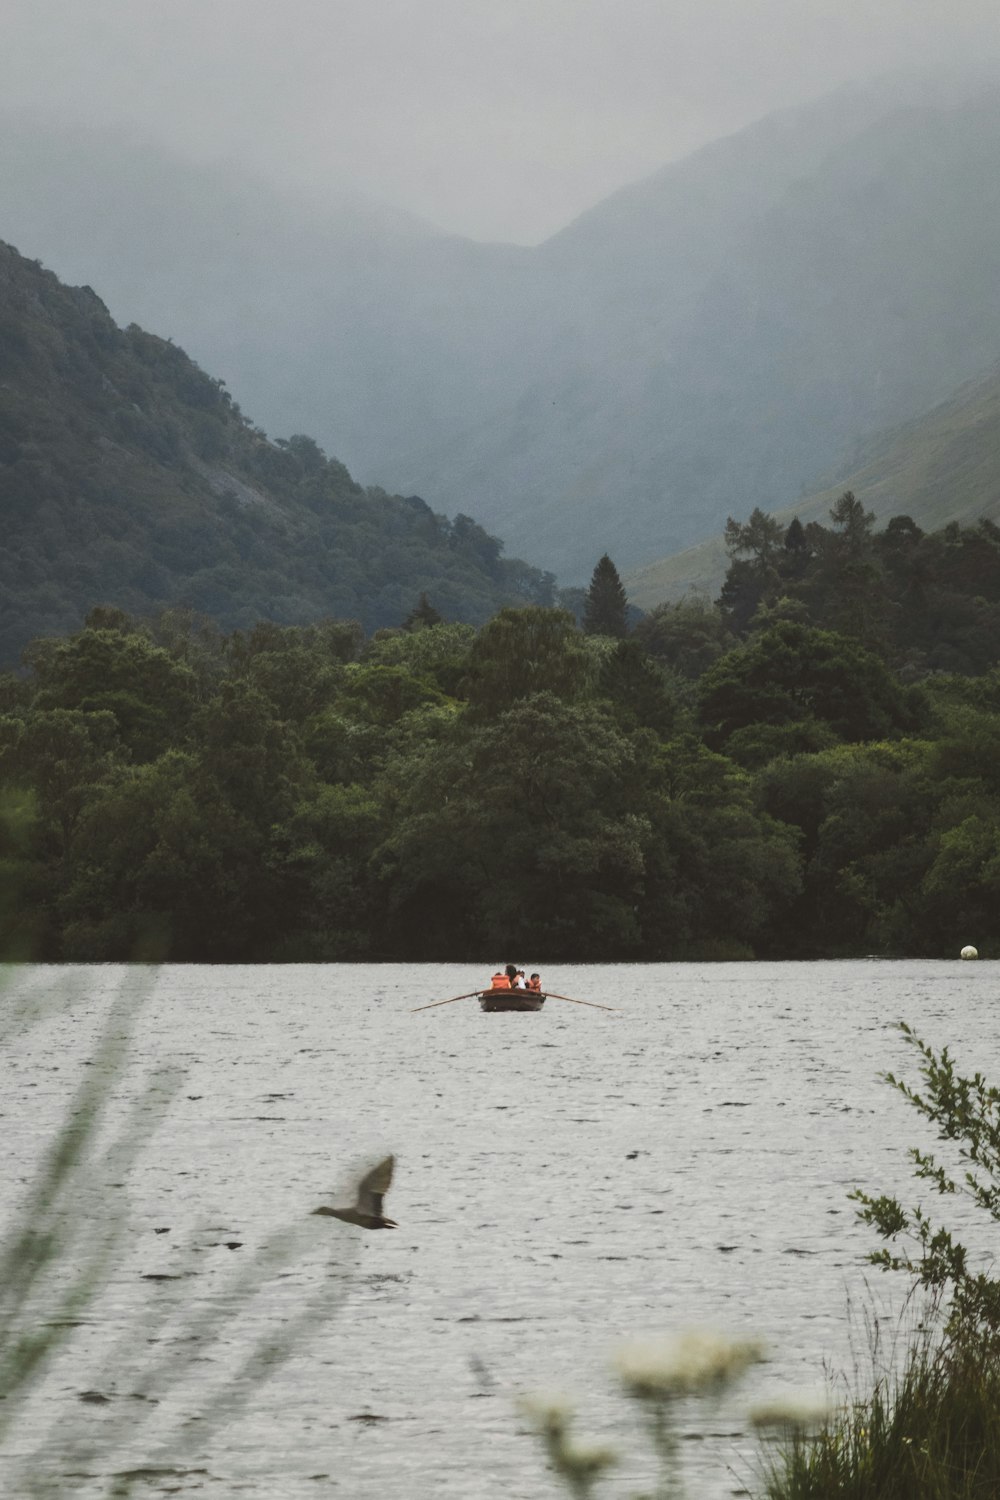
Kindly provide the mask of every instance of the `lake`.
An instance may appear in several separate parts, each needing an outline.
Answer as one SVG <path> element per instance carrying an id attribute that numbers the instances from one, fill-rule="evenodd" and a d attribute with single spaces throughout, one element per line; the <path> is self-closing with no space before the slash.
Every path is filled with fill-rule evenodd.
<path id="1" fill-rule="evenodd" d="M 577 1404 L 580 1436 L 604 1437 L 627 1452 L 602 1493 L 623 1497 L 649 1481 L 652 1469 L 608 1360 L 623 1339 L 695 1326 L 764 1339 L 768 1356 L 715 1406 L 685 1405 L 682 1446 L 692 1500 L 714 1500 L 752 1485 L 755 1447 L 746 1412 L 761 1397 L 822 1384 L 824 1361 L 842 1370 L 867 1346 L 846 1304 L 864 1314 L 868 1278 L 891 1331 L 902 1285 L 864 1265 L 874 1235 L 857 1223 L 850 1189 L 911 1192 L 906 1148 L 933 1142 L 913 1111 L 877 1077 L 886 1068 L 916 1079 L 915 1056 L 893 1025 L 904 1018 L 933 1046 L 949 1045 L 960 1069 L 1000 1082 L 1000 964 L 978 961 L 562 966 L 541 972 L 559 993 L 619 1007 L 614 1013 L 549 999 L 539 1015 L 482 1015 L 473 999 L 413 1014 L 411 1007 L 485 984 L 496 957 L 479 966 L 333 966 L 28 969 L 7 984 L 0 1007 L 24 1029 L 5 1045 L 1 1100 L 3 1216 L 9 1225 L 90 1061 L 110 1101 L 99 1139 L 108 1146 L 123 1129 L 135 1148 L 132 1162 L 113 1151 L 73 1193 L 74 1221 L 88 1234 L 122 1220 L 122 1236 L 96 1302 L 81 1314 L 59 1306 L 64 1271 L 41 1296 L 39 1318 L 77 1325 L 8 1435 L 5 1494 L 19 1459 L 61 1475 L 57 1493 L 108 1494 L 112 1474 L 134 1469 L 129 1494 L 197 1493 L 288 1500 L 337 1494 L 356 1500 L 540 1500 L 560 1493 L 516 1403 L 523 1394 L 561 1395 Z M 392 1151 L 398 1164 L 386 1207 L 399 1229 L 368 1233 L 309 1210 L 350 1199 L 360 1170 Z M 124 984 L 138 1005 L 121 1063 L 92 1061 L 102 1027 Z M 276 1351 L 270 1381 L 254 1389 L 246 1357 L 300 1324 L 297 1349 Z M 288 1232 L 280 1267 L 259 1261 Z M 242 1404 L 223 1421 L 218 1405 L 235 1395 Z M 238 1282 L 258 1287 L 249 1306 Z"/>

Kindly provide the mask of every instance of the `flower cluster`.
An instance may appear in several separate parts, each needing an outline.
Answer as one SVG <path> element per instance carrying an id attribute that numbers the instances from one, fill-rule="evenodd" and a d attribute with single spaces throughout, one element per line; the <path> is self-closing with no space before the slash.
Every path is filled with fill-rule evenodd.
<path id="1" fill-rule="evenodd" d="M 730 1340 L 707 1330 L 689 1330 L 682 1333 L 653 1340 L 636 1340 L 622 1346 L 615 1359 L 615 1368 L 629 1393 L 641 1399 L 661 1400 L 720 1389 L 738 1377 L 747 1367 L 763 1359 L 763 1349 L 759 1342 Z"/>
<path id="2" fill-rule="evenodd" d="M 827 1423 L 836 1412 L 826 1392 L 794 1391 L 758 1404 L 750 1412 L 751 1424 L 760 1429 L 776 1429 L 786 1433 L 801 1434 L 814 1431 Z"/>

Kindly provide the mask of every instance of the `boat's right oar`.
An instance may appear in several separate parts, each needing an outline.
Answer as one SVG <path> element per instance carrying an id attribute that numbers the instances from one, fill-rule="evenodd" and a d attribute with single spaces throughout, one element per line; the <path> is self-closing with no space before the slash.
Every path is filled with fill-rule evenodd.
<path id="1" fill-rule="evenodd" d="M 615 1012 L 618 1008 L 587 1001 L 576 999 L 555 994 L 550 991 L 545 991 L 547 997 L 555 998 L 583 1005 L 587 1005 L 595 1008 L 599 1008 Z"/>
<path id="2" fill-rule="evenodd" d="M 452 1003 L 465 998 L 469 998 L 480 993 L 478 990 L 455 997 L 430 1003 L 419 1007 L 411 1008 L 411 1013 L 425 1009 Z"/>

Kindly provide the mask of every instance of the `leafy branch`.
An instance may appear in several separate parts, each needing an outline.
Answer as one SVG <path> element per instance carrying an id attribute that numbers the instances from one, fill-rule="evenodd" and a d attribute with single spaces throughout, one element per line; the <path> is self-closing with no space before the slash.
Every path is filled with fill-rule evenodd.
<path id="1" fill-rule="evenodd" d="M 919 1052 L 922 1085 L 915 1088 L 889 1071 L 881 1076 L 937 1131 L 938 1139 L 955 1145 L 963 1171 L 953 1173 L 932 1154 L 915 1147 L 908 1152 L 917 1179 L 928 1183 L 939 1196 L 965 1197 L 994 1222 L 1000 1222 L 1000 1090 L 990 1086 L 978 1071 L 969 1078 L 957 1073 L 947 1047 L 937 1053 L 903 1021 L 898 1026 L 906 1041 Z M 849 1196 L 861 1205 L 858 1216 L 894 1247 L 872 1251 L 868 1260 L 883 1269 L 906 1271 L 925 1287 L 943 1290 L 950 1295 L 951 1326 L 967 1325 L 1000 1338 L 1000 1284 L 991 1275 L 970 1270 L 968 1250 L 947 1227 L 936 1225 L 920 1205 L 907 1209 L 894 1196 L 868 1194 L 858 1189 Z"/>

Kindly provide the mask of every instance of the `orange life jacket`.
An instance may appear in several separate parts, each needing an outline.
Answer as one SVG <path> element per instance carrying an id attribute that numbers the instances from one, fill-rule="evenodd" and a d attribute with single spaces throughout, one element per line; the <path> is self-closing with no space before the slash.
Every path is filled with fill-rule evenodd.
<path id="1" fill-rule="evenodd" d="M 539 977 L 533 977 L 528 980 L 527 988 L 533 992 L 541 992 L 541 982 Z"/>
<path id="2" fill-rule="evenodd" d="M 498 972 L 492 976 L 491 986 L 493 990 L 510 990 L 510 981 L 506 973 Z"/>

